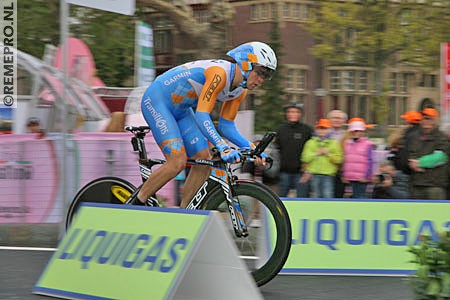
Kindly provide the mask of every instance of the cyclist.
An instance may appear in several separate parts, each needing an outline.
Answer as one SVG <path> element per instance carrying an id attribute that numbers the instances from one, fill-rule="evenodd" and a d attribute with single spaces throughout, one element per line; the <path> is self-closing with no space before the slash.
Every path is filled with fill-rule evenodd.
<path id="1" fill-rule="evenodd" d="M 211 159 L 208 141 L 219 150 L 222 159 L 231 163 L 240 161 L 240 155 L 239 151 L 232 149 L 219 134 L 214 126 L 210 115 L 217 101 L 223 103 L 221 109 L 218 125 L 218 129 L 224 137 L 239 147 L 254 147 L 254 145 L 240 134 L 234 122 L 241 102 L 245 99 L 248 90 L 252 90 L 258 87 L 266 80 L 270 80 L 277 66 L 277 61 L 275 53 L 267 44 L 255 41 L 243 44 L 227 52 L 229 59 L 203 60 L 189 62 L 171 69 L 157 77 L 144 93 L 141 104 L 143 115 L 167 161 L 150 175 L 137 195 L 131 202 L 134 206 L 147 204 L 147 199 L 185 168 L 188 157 L 192 159 Z M 210 173 L 210 166 L 193 166 L 190 171 L 185 183 L 185 189 L 180 207 L 185 207 L 194 194 L 207 179 Z M 266 155 L 262 154 L 255 164 L 265 164 Z"/>

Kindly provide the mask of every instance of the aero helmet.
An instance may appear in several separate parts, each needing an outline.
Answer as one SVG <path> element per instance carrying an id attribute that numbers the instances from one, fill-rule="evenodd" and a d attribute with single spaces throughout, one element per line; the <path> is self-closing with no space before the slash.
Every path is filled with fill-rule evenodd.
<path id="1" fill-rule="evenodd" d="M 264 43 L 260 42 L 248 42 L 237 47 L 227 52 L 227 55 L 233 58 L 237 63 L 241 69 L 242 74 L 244 78 L 244 82 L 241 84 L 245 89 L 247 79 L 254 65 L 262 66 L 270 70 L 275 71 L 277 66 L 277 59 L 275 54 L 271 47 Z"/>

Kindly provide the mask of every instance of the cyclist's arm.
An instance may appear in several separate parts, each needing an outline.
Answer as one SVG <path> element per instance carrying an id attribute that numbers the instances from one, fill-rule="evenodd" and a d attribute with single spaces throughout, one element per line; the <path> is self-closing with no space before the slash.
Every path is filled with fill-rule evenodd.
<path id="1" fill-rule="evenodd" d="M 234 144 L 239 147 L 250 147 L 254 148 L 254 145 L 245 138 L 239 131 L 234 120 L 236 118 L 239 107 L 241 102 L 245 97 L 247 93 L 246 89 L 239 97 L 233 100 L 225 102 L 222 107 L 219 119 L 218 128 L 221 134 Z"/>
<path id="2" fill-rule="evenodd" d="M 226 73 L 224 69 L 217 66 L 209 67 L 204 71 L 205 77 L 205 82 L 199 97 L 195 115 L 196 120 L 199 127 L 204 136 L 215 146 L 222 144 L 226 144 L 215 128 L 210 115 L 214 107 L 218 94 L 222 91 L 225 86 L 226 80 Z"/>

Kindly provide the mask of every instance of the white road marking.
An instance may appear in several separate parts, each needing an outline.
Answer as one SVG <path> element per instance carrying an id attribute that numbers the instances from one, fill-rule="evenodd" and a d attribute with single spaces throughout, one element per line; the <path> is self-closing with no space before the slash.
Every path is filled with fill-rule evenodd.
<path id="1" fill-rule="evenodd" d="M 8 250 L 25 251 L 55 251 L 58 249 L 56 248 L 51 248 L 33 247 L 14 247 L 0 246 L 0 250 Z"/>

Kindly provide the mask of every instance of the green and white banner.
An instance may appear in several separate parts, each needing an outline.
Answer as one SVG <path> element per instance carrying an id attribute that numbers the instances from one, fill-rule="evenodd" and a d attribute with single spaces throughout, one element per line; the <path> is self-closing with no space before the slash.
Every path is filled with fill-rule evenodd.
<path id="1" fill-rule="evenodd" d="M 136 56 L 135 60 L 136 64 L 135 69 L 136 70 L 135 77 L 135 82 L 136 86 L 146 86 L 150 85 L 153 81 L 155 77 L 155 64 L 153 48 L 153 33 L 152 28 L 149 24 L 139 21 L 136 24 Z"/>
<path id="2" fill-rule="evenodd" d="M 291 199 L 285 198 L 283 202 L 288 210 L 291 219 L 293 240 L 289 257 L 281 273 L 288 274 L 310 273 L 315 274 L 394 275 L 407 275 L 413 273 L 416 266 L 410 262 L 414 257 L 408 251 L 410 246 L 418 244 L 422 234 L 429 235 L 436 237 L 441 230 L 450 230 L 450 201 L 442 200 L 348 199 Z M 269 224 L 268 230 L 269 244 L 273 246 L 275 235 L 273 225 Z"/>
<path id="3" fill-rule="evenodd" d="M 189 210 L 172 208 L 164 208 L 96 203 L 84 203 L 75 217 L 73 222 L 33 288 L 33 293 L 67 299 L 110 299 L 133 300 L 148 299 L 155 300 L 188 299 L 203 299 L 226 300 L 230 299 L 263 300 L 262 296 L 243 261 L 238 257 L 239 253 L 219 213 L 215 211 Z"/>

